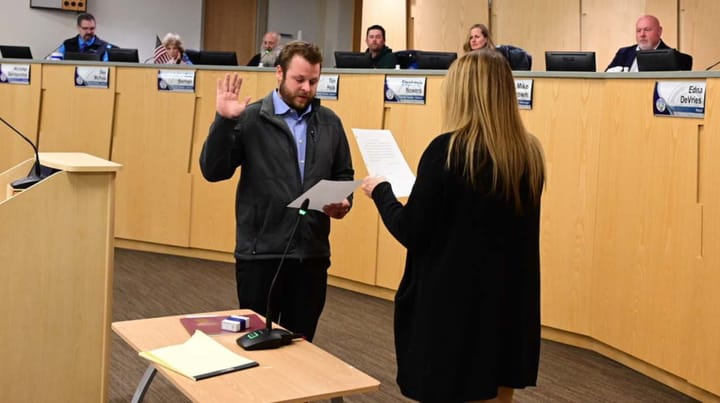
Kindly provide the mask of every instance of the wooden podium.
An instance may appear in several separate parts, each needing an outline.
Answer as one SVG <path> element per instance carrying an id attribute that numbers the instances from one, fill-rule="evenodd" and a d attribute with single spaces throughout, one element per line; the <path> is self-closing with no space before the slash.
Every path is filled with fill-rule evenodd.
<path id="1" fill-rule="evenodd" d="M 114 178 L 121 165 L 82 153 L 39 153 L 42 165 L 61 170 L 22 192 L 8 198 L 5 191 L 9 183 L 27 175 L 35 159 L 26 161 L 0 174 L 0 304 L 0 358 L 0 393 L 3 401 L 16 402 L 100 402 L 108 400 L 108 384 L 113 262 Z"/>

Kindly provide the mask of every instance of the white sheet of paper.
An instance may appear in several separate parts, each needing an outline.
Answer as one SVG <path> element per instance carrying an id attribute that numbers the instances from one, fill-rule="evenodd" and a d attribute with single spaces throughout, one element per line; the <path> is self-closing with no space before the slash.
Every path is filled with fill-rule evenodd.
<path id="1" fill-rule="evenodd" d="M 415 181 L 415 177 L 407 162 L 401 152 L 392 134 L 389 130 L 377 130 L 352 128 L 352 130 L 368 171 L 371 176 L 383 176 L 389 181 L 392 186 L 393 191 L 397 197 L 408 197 Z"/>
<path id="2" fill-rule="evenodd" d="M 305 199 L 309 199 L 310 201 L 308 209 L 322 211 L 323 206 L 330 204 L 342 202 L 346 198 L 363 182 L 361 180 L 349 181 L 340 181 L 322 180 L 314 186 L 289 204 L 286 207 L 299 208 Z"/>

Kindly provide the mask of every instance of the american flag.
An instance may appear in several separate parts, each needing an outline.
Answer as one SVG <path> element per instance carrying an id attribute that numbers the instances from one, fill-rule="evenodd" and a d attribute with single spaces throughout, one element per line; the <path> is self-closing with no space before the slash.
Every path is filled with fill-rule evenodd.
<path id="1" fill-rule="evenodd" d="M 165 47 L 162 43 L 158 36 L 156 36 L 156 47 L 154 53 L 153 59 L 155 64 L 165 64 L 173 60 L 168 53 Z"/>

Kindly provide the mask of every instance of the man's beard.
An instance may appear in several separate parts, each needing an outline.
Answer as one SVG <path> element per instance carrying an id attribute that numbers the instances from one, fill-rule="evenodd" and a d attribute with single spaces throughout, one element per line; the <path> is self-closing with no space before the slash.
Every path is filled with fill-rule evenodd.
<path id="1" fill-rule="evenodd" d="M 286 79 L 284 77 L 280 84 L 279 88 L 279 92 L 281 97 L 290 107 L 294 109 L 299 113 L 304 112 L 309 104 L 311 103 L 314 98 L 314 93 L 309 92 L 304 94 L 300 91 L 293 93 L 285 86 Z M 304 99 L 299 99 L 295 97 L 299 95 L 304 95 L 307 97 Z"/>

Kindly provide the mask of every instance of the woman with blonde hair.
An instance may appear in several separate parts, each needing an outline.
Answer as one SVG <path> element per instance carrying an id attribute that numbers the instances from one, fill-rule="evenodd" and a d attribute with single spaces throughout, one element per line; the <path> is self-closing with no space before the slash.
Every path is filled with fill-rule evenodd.
<path id="1" fill-rule="evenodd" d="M 483 24 L 474 24 L 470 28 L 467 40 L 463 46 L 463 51 L 468 52 L 488 47 L 486 48 L 494 49 L 495 47 L 494 43 L 492 39 L 488 28 Z"/>
<path id="2" fill-rule="evenodd" d="M 167 33 L 162 40 L 162 44 L 165 48 L 167 54 L 170 60 L 164 62 L 164 64 L 192 64 L 184 49 L 183 43 L 179 35 L 174 33 Z"/>
<path id="3" fill-rule="evenodd" d="M 381 177 L 365 177 L 362 191 L 372 198 L 387 229 L 407 250 L 405 270 L 395 298 L 394 322 L 398 385 L 405 396 L 424 402 L 512 401 L 514 389 L 536 385 L 540 345 L 540 273 L 539 240 L 540 201 L 544 180 L 544 164 L 540 142 L 525 129 L 519 115 L 512 73 L 505 58 L 494 50 L 483 49 L 464 54 L 450 68 L 444 84 L 444 133 L 435 138 L 424 151 L 417 170 L 417 179 L 404 207 L 397 199 L 390 184 Z"/>

